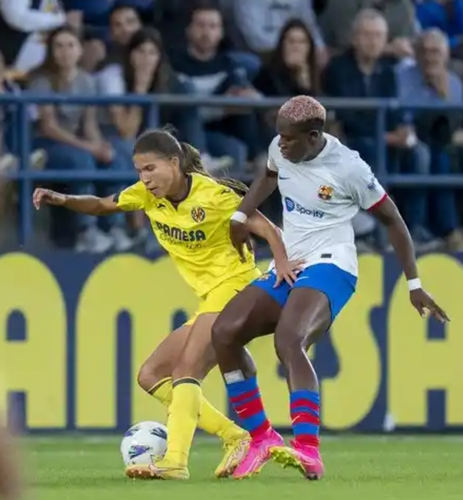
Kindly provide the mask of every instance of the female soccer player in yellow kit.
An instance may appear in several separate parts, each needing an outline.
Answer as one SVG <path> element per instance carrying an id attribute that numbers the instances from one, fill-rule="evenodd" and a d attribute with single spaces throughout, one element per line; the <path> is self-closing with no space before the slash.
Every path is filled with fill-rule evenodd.
<path id="1" fill-rule="evenodd" d="M 211 343 L 211 328 L 218 314 L 235 294 L 244 288 L 259 275 L 253 255 L 247 248 L 241 257 L 233 246 L 229 237 L 229 221 L 239 204 L 247 187 L 237 181 L 211 178 L 203 168 L 198 152 L 188 144 L 181 144 L 167 130 L 154 130 L 143 133 L 136 142 L 133 159 L 141 180 L 113 197 L 70 196 L 39 188 L 34 191 L 33 202 L 37 209 L 43 203 L 61 206 L 77 212 L 93 215 L 106 215 L 120 210 L 127 211 L 143 210 L 150 220 L 152 228 L 160 243 L 172 258 L 180 273 L 199 298 L 200 302 L 197 312 L 187 323 L 166 338 L 151 355 L 140 370 L 138 380 L 141 387 L 168 407 L 168 448 L 165 457 L 145 466 L 128 467 L 126 474 L 130 477 L 189 479 L 188 458 L 194 433 L 197 426 L 210 433 L 218 435 L 224 442 L 225 456 L 216 470 L 216 477 L 225 477 L 231 474 L 245 453 L 249 442 L 247 434 L 217 410 L 203 397 L 200 382 L 216 364 L 215 355 Z M 292 281 L 297 264 L 288 263 L 279 230 L 261 214 L 257 213 L 247 221 L 250 231 L 267 240 L 273 252 L 280 278 Z"/>

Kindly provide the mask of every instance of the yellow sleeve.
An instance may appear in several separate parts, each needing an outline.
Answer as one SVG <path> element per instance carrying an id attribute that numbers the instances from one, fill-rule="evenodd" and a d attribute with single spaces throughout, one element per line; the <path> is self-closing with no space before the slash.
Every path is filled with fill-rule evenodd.
<path id="1" fill-rule="evenodd" d="M 236 211 L 242 200 L 241 196 L 231 189 L 225 186 L 221 187 L 216 198 L 217 205 L 223 213 L 225 218 L 229 219 L 234 212 Z"/>
<path id="2" fill-rule="evenodd" d="M 138 182 L 130 186 L 120 192 L 116 195 L 115 200 L 117 207 L 124 211 L 130 212 L 131 211 L 144 210 L 146 201 L 147 192 L 145 187 L 142 182 Z"/>

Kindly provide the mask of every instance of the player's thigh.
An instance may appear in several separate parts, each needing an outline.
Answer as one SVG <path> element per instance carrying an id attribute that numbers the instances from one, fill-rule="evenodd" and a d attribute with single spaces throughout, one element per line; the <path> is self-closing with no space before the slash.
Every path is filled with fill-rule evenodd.
<path id="1" fill-rule="evenodd" d="M 219 315 L 213 327 L 213 343 L 216 350 L 226 349 L 229 345 L 238 343 L 241 345 L 245 345 L 255 338 L 273 333 L 280 316 L 283 302 L 279 299 L 287 296 L 289 289 L 285 291 L 284 284 L 282 290 L 273 289 L 274 277 L 269 275 L 263 275 L 245 288 L 230 301 Z"/>
<path id="2" fill-rule="evenodd" d="M 281 352 L 281 348 L 302 346 L 307 348 L 319 339 L 321 335 L 329 329 L 330 325 L 350 299 L 355 291 L 357 278 L 332 264 L 317 264 L 307 268 L 300 274 L 290 293 L 275 332 L 275 341 L 277 352 Z"/>
<path id="3" fill-rule="evenodd" d="M 331 314 L 328 299 L 324 293 L 311 288 L 299 288 L 292 291 L 283 310 L 279 321 L 276 327 L 274 339 L 276 351 L 280 359 L 286 358 L 286 353 L 294 349 L 307 348 L 319 338 L 329 327 L 331 323 Z"/>
<path id="4" fill-rule="evenodd" d="M 199 315 L 191 326 L 189 333 L 180 356 L 173 371 L 173 378 L 176 379 L 184 377 L 191 377 L 202 380 L 216 364 L 216 358 L 211 339 L 211 335 L 212 327 L 218 315 L 217 313 L 205 313 Z"/>
<path id="5" fill-rule="evenodd" d="M 164 378 L 172 376 L 173 371 L 181 356 L 187 341 L 192 325 L 186 324 L 169 334 L 156 348 L 150 355 L 140 368 L 138 376 L 138 381 L 140 386 L 147 390 Z"/>

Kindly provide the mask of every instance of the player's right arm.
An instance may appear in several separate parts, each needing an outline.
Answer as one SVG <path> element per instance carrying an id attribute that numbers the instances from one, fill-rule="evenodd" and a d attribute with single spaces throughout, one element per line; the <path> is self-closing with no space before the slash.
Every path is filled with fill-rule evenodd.
<path id="1" fill-rule="evenodd" d="M 274 139 L 269 148 L 269 158 L 266 168 L 259 172 L 231 219 L 230 224 L 230 237 L 233 245 L 241 255 L 244 243 L 249 246 L 249 231 L 245 223 L 249 217 L 253 215 L 258 207 L 273 193 L 277 186 L 278 174 L 278 170 L 273 158 L 274 147 L 278 147 L 276 138 Z"/>
<path id="2" fill-rule="evenodd" d="M 94 196 L 82 196 L 62 194 L 48 189 L 38 188 L 34 190 L 33 201 L 34 207 L 38 210 L 41 206 L 46 204 L 50 205 L 63 207 L 75 212 L 91 215 L 100 216 L 112 214 L 121 210 L 117 205 L 114 196 L 102 198 Z"/>
<path id="3" fill-rule="evenodd" d="M 130 211 L 143 210 L 145 206 L 146 191 L 140 182 L 129 187 L 117 194 L 104 198 L 88 195 L 79 196 L 77 195 L 69 195 L 42 188 L 35 189 L 33 196 L 33 204 L 37 210 L 44 204 L 63 207 L 72 211 L 89 215 L 100 216 L 108 215 L 122 211 Z"/>
<path id="4" fill-rule="evenodd" d="M 237 211 L 243 213 L 249 218 L 255 211 L 275 190 L 277 186 L 278 172 L 271 154 L 271 146 L 269 152 L 269 157 L 266 168 L 259 172 L 251 185 L 249 190 L 244 197 Z"/>

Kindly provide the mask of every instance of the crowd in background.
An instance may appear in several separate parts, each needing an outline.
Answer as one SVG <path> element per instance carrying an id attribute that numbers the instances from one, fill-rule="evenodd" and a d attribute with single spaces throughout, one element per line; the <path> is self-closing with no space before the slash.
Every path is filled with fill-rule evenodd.
<path id="1" fill-rule="evenodd" d="M 463 65 L 463 0 L 97 0 L 0 0 L 0 92 L 60 93 L 85 96 L 151 95 L 158 93 L 238 96 L 257 99 L 305 94 L 323 97 L 361 98 L 368 97 L 400 98 L 405 102 L 462 102 Z M 201 153 L 205 167 L 213 174 L 249 178 L 266 163 L 266 149 L 273 134 L 276 109 L 262 112 L 246 109 L 151 107 L 113 105 L 107 108 L 62 104 L 30 108 L 33 133 L 30 167 L 70 171 L 108 169 L 121 172 L 133 170 L 131 155 L 134 139 L 142 129 L 169 123 L 176 128 L 179 138 L 194 145 Z M 462 173 L 463 123 L 460 112 L 396 111 L 387 115 L 387 168 L 389 173 L 435 174 Z M 463 251 L 462 213 L 457 190 L 416 188 L 391 192 L 400 207 L 419 250 Z M 151 244 L 143 215 L 115 215 L 100 221 L 88 216 L 76 216 L 69 224 L 60 212 L 51 223 L 52 241 L 58 245 L 74 245 L 77 251 L 104 252 L 111 249 L 123 251 Z M 354 149 L 375 169 L 377 161 L 374 112 L 339 109 L 330 114 L 328 130 Z M 0 109 L 1 145 L 0 172 L 18 168 L 12 128 L 11 109 Z M 359 250 L 372 251 L 376 249 L 375 222 L 363 213 L 354 222 Z M 57 187 L 79 194 L 108 195 L 122 189 L 122 184 L 82 182 Z M 273 197 L 268 210 L 276 216 L 280 210 L 278 196 Z"/>

